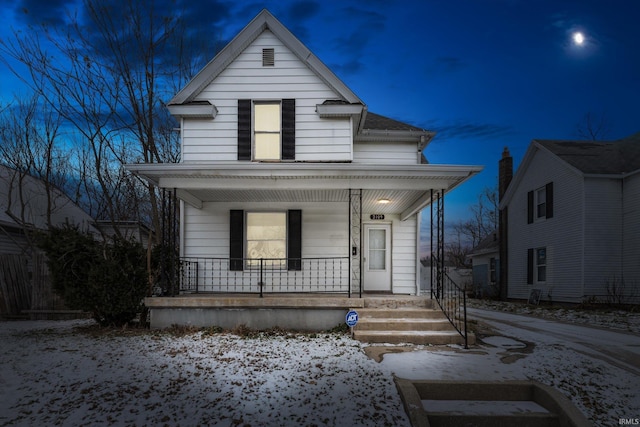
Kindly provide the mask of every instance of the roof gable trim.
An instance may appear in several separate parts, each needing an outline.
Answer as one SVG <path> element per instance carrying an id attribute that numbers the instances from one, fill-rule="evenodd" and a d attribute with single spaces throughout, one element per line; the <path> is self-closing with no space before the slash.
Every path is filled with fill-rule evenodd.
<path id="1" fill-rule="evenodd" d="M 221 50 L 187 85 L 174 96 L 169 105 L 185 104 L 191 101 L 208 85 L 263 32 L 268 29 L 322 80 L 347 102 L 354 104 L 364 104 L 347 86 L 280 22 L 268 11 L 268 10 L 264 9 L 234 37 L 232 41 Z"/>

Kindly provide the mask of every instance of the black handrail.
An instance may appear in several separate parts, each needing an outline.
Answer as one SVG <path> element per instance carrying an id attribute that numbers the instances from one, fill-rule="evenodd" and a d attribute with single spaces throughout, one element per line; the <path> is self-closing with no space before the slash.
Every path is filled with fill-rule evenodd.
<path id="1" fill-rule="evenodd" d="M 464 345 L 466 350 L 468 346 L 467 317 L 466 296 L 466 292 L 450 278 L 446 271 L 438 267 L 440 263 L 435 262 L 436 274 L 435 290 L 433 282 L 431 286 L 431 297 L 436 300 L 439 306 L 447 318 L 453 326 L 464 339 Z"/>
<path id="2" fill-rule="evenodd" d="M 180 262 L 180 292 L 202 293 L 253 293 L 262 296 L 266 293 L 345 293 L 350 296 L 351 291 L 349 269 L 349 257 L 278 259 L 273 258 L 251 259 L 208 258 L 202 257 L 181 257 Z"/>

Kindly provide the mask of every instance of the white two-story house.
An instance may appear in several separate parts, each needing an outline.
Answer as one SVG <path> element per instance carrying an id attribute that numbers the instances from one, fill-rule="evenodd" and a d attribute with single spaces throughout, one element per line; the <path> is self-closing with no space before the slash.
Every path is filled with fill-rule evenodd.
<path id="1" fill-rule="evenodd" d="M 369 112 L 366 104 L 269 12 L 264 9 L 167 104 L 170 112 L 179 120 L 182 142 L 180 163 L 127 165 L 128 169 L 161 188 L 174 189 L 180 201 L 180 253 L 183 265 L 182 292 L 342 293 L 351 295 L 370 292 L 415 295 L 419 293 L 420 212 L 433 201 L 482 170 L 481 166 L 429 165 L 423 153 L 435 133 Z"/>
<path id="2" fill-rule="evenodd" d="M 501 260 L 502 267 L 506 269 L 506 297 L 516 299 L 528 299 L 532 292 L 539 292 L 541 301 L 578 303 L 583 302 L 638 303 L 640 296 L 640 133 L 617 141 L 584 141 L 538 140 L 532 141 L 500 204 L 500 209 L 509 215 L 504 233 L 508 238 L 505 254 L 508 260 Z"/>

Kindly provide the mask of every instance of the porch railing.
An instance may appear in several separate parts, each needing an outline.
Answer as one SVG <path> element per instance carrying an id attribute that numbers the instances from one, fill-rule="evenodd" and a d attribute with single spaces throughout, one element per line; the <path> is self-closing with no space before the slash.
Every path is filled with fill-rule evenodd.
<path id="1" fill-rule="evenodd" d="M 436 300 L 439 306 L 450 322 L 463 338 L 465 347 L 468 348 L 467 316 L 466 303 L 466 294 L 463 288 L 457 285 L 448 275 L 445 270 L 441 268 L 436 268 L 436 283 L 432 283 L 431 290 L 431 297 Z"/>
<path id="2" fill-rule="evenodd" d="M 179 280 L 181 292 L 202 293 L 253 293 L 262 296 L 266 293 L 338 293 L 351 294 L 349 267 L 349 257 L 285 259 L 245 259 L 182 257 L 179 262 Z"/>

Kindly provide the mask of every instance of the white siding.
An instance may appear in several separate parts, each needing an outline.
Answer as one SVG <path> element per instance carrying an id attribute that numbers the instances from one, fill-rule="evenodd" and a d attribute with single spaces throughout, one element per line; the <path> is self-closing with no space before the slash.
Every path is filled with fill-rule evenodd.
<path id="1" fill-rule="evenodd" d="M 508 227 L 509 243 L 508 298 L 527 299 L 532 288 L 541 288 L 543 299 L 548 299 L 550 294 L 553 301 L 567 301 L 580 302 L 582 295 L 583 276 L 584 194 L 582 177 L 573 171 L 563 162 L 546 152 L 536 151 L 508 207 L 509 222 Z M 554 217 L 530 224 L 527 223 L 527 193 L 545 185 L 550 182 L 554 184 Z M 527 248 L 547 247 L 547 283 L 527 284 Z"/>
<path id="2" fill-rule="evenodd" d="M 628 290 L 635 293 L 635 295 L 640 296 L 640 172 L 624 180 L 623 226 L 623 266 L 625 283 L 629 288 L 634 287 L 635 291 Z"/>
<path id="3" fill-rule="evenodd" d="M 354 145 L 353 161 L 359 163 L 414 164 L 419 164 L 419 158 L 416 143 L 384 142 L 369 142 L 365 143 L 361 142 Z"/>
<path id="4" fill-rule="evenodd" d="M 319 117 L 315 110 L 317 105 L 328 99 L 339 98 L 330 88 L 271 33 L 268 29 L 250 45 L 206 88 L 198 95 L 197 100 L 210 100 L 219 111 L 215 119 L 185 119 L 183 126 L 183 161 L 237 161 L 237 99 L 274 100 L 292 98 L 296 100 L 296 161 L 352 161 L 352 124 L 349 118 L 330 119 Z M 275 67 L 262 67 L 262 51 L 264 47 L 275 48 Z"/>
<path id="5" fill-rule="evenodd" d="M 271 203 L 254 203 L 250 204 L 230 203 L 204 203 L 202 209 L 197 209 L 185 204 L 185 208 L 182 233 L 184 237 L 183 256 L 190 257 L 229 257 L 229 211 L 233 209 L 241 209 L 247 211 L 285 211 L 289 209 L 302 209 L 302 258 L 325 257 L 340 257 L 349 255 L 348 234 L 348 206 L 344 203 L 317 203 L 295 204 L 279 203 L 275 206 Z"/>
<path id="6" fill-rule="evenodd" d="M 622 181 L 617 179 L 585 178 L 585 242 L 584 265 L 584 295 L 607 295 L 606 282 L 616 280 L 621 281 L 622 275 Z"/>
<path id="7" fill-rule="evenodd" d="M 387 215 L 387 218 L 392 219 L 392 290 L 394 294 L 410 294 L 415 295 L 417 280 L 416 273 L 417 269 L 416 238 L 416 216 L 411 217 L 405 221 L 400 221 L 398 215 Z"/>

